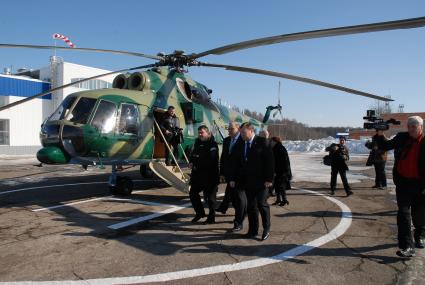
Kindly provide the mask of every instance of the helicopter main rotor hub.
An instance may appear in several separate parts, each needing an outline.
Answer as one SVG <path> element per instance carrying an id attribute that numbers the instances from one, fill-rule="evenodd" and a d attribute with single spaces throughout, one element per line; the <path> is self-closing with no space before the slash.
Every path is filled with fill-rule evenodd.
<path id="1" fill-rule="evenodd" d="M 159 66 L 166 66 L 177 69 L 178 70 L 184 70 L 184 67 L 193 66 L 198 66 L 200 65 L 198 61 L 192 58 L 192 55 L 188 55 L 183 52 L 185 51 L 177 50 L 170 54 L 160 53 L 156 54 L 162 59 L 156 64 Z"/>

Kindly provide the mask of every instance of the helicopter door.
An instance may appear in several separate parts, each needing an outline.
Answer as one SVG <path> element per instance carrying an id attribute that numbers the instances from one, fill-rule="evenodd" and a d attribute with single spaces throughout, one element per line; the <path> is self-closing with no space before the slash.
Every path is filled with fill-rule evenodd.
<path id="1" fill-rule="evenodd" d="M 154 138 L 155 136 L 154 147 L 153 158 L 165 158 L 166 147 L 164 143 L 161 135 L 160 132 L 156 126 L 155 124 L 154 126 Z M 165 110 L 161 109 L 155 109 L 153 112 L 156 121 L 160 126 L 164 117 Z"/>

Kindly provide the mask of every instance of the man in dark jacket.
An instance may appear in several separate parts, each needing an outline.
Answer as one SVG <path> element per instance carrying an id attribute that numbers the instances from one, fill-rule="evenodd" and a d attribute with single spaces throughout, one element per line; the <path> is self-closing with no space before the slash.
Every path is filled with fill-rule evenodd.
<path id="1" fill-rule="evenodd" d="M 414 245 L 417 248 L 424 248 L 425 224 L 425 148 L 423 128 L 423 119 L 418 116 L 414 116 L 408 118 L 408 132 L 402 132 L 397 134 L 393 139 L 382 142 L 379 148 L 383 150 L 389 150 L 394 149 L 395 161 L 393 171 L 393 179 L 396 186 L 396 194 L 398 209 L 397 217 L 398 233 L 398 242 L 399 250 L 396 254 L 402 257 L 411 257 L 415 255 Z M 412 220 L 414 227 L 414 243 L 412 236 L 411 226 Z"/>
<path id="2" fill-rule="evenodd" d="M 291 169 L 290 162 L 287 150 L 283 145 L 281 139 L 278 137 L 272 137 L 271 140 L 275 164 L 274 170 L 275 174 L 273 187 L 274 187 L 276 194 L 276 201 L 272 204 L 275 205 L 284 206 L 289 203 L 286 196 L 286 190 L 287 186 L 292 178 L 292 174 Z"/>
<path id="3" fill-rule="evenodd" d="M 368 141 L 365 145 L 367 148 L 371 149 L 367 164 L 369 165 L 373 164 L 374 166 L 376 175 L 375 180 L 375 184 L 372 188 L 384 189 L 387 187 L 387 183 L 385 171 L 385 167 L 387 159 L 387 152 L 378 148 L 379 144 L 380 145 L 384 143 L 382 142 L 387 140 L 382 130 L 376 130 L 376 134 L 372 138 L 372 142 Z"/>
<path id="4" fill-rule="evenodd" d="M 199 193 L 203 191 L 208 197 L 209 214 L 206 223 L 212 224 L 215 223 L 215 208 L 217 189 L 219 182 L 219 161 L 218 146 L 210 132 L 207 126 L 203 125 L 198 128 L 198 137 L 193 147 L 190 158 L 190 167 L 192 168 L 190 181 L 191 187 L 189 195 L 196 214 L 192 221 L 194 223 L 206 216 L 205 212 Z"/>
<path id="5" fill-rule="evenodd" d="M 169 146 L 172 147 L 174 157 L 177 159 L 178 153 L 178 147 L 180 143 L 180 137 L 181 137 L 179 120 L 175 113 L 175 109 L 173 106 L 169 106 L 167 111 L 162 119 L 160 123 L 160 127 Z M 165 151 L 166 165 L 170 165 L 170 157 L 169 159 L 170 154 L 168 149 L 166 146 Z"/>
<path id="6" fill-rule="evenodd" d="M 349 153 L 348 149 L 345 145 L 346 139 L 345 137 L 340 137 L 339 144 L 333 144 L 325 149 L 329 151 L 329 155 L 331 159 L 331 195 L 334 195 L 336 187 L 338 173 L 339 173 L 347 196 L 349 196 L 353 194 L 347 181 L 346 172 L 348 168 L 346 161 L 350 160 L 349 159 Z"/>
<path id="7" fill-rule="evenodd" d="M 247 204 L 245 191 L 240 188 L 233 188 L 229 185 L 232 167 L 232 160 L 234 159 L 235 155 L 244 145 L 244 141 L 243 141 L 239 131 L 239 123 L 235 122 L 229 122 L 228 128 L 229 136 L 224 139 L 223 143 L 223 147 L 220 160 L 220 174 L 227 184 L 223 201 L 216 210 L 225 214 L 229 206 L 230 202 L 232 202 L 235 209 L 235 214 L 234 227 L 232 231 L 236 232 L 242 230 L 243 226 L 243 221 L 245 217 L 247 209 Z"/>
<path id="8" fill-rule="evenodd" d="M 254 126 L 249 123 L 244 123 L 241 127 L 241 135 L 245 145 L 237 155 L 234 161 L 234 166 L 232 170 L 230 187 L 239 187 L 245 190 L 247 198 L 247 208 L 249 224 L 249 229 L 246 236 L 249 238 L 255 238 L 258 234 L 259 223 L 258 216 L 259 212 L 262 218 L 263 230 L 262 240 L 266 240 L 270 235 L 270 210 L 267 202 L 268 194 L 268 188 L 272 186 L 274 171 L 274 162 L 273 153 L 269 142 L 264 138 L 255 135 Z"/>

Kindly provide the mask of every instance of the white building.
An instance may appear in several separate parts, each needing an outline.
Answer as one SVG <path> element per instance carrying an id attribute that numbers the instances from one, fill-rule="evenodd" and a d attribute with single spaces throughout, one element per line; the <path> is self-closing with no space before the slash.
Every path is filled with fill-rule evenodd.
<path id="1" fill-rule="evenodd" d="M 88 81 L 57 91 L 52 94 L 39 99 L 35 99 L 4 111 L 0 111 L 0 155 L 5 154 L 35 154 L 40 148 L 39 133 L 41 124 L 58 106 L 66 96 L 72 93 L 84 90 L 95 89 L 108 88 L 112 87 L 113 78 L 117 75 L 112 75 Z M 36 70 L 25 70 L 20 72 L 16 75 L 6 74 L 0 74 L 0 107 L 22 99 L 48 90 L 52 87 L 56 87 L 100 74 L 110 72 L 106 70 L 70 63 L 62 61 L 60 57 L 52 57 L 50 65 L 46 67 Z"/>

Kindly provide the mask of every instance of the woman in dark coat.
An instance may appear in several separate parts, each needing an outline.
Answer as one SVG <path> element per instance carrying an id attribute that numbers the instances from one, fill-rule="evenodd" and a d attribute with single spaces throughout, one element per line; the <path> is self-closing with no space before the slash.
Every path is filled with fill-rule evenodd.
<path id="1" fill-rule="evenodd" d="M 290 161 L 287 150 L 283 145 L 281 139 L 278 137 L 272 137 L 271 142 L 274 156 L 275 166 L 275 174 L 273 187 L 274 187 L 276 194 L 276 201 L 272 204 L 275 205 L 284 206 L 289 203 L 286 196 L 286 190 L 288 189 L 288 185 L 290 185 L 290 181 L 292 178 L 292 174 L 291 170 Z"/>

